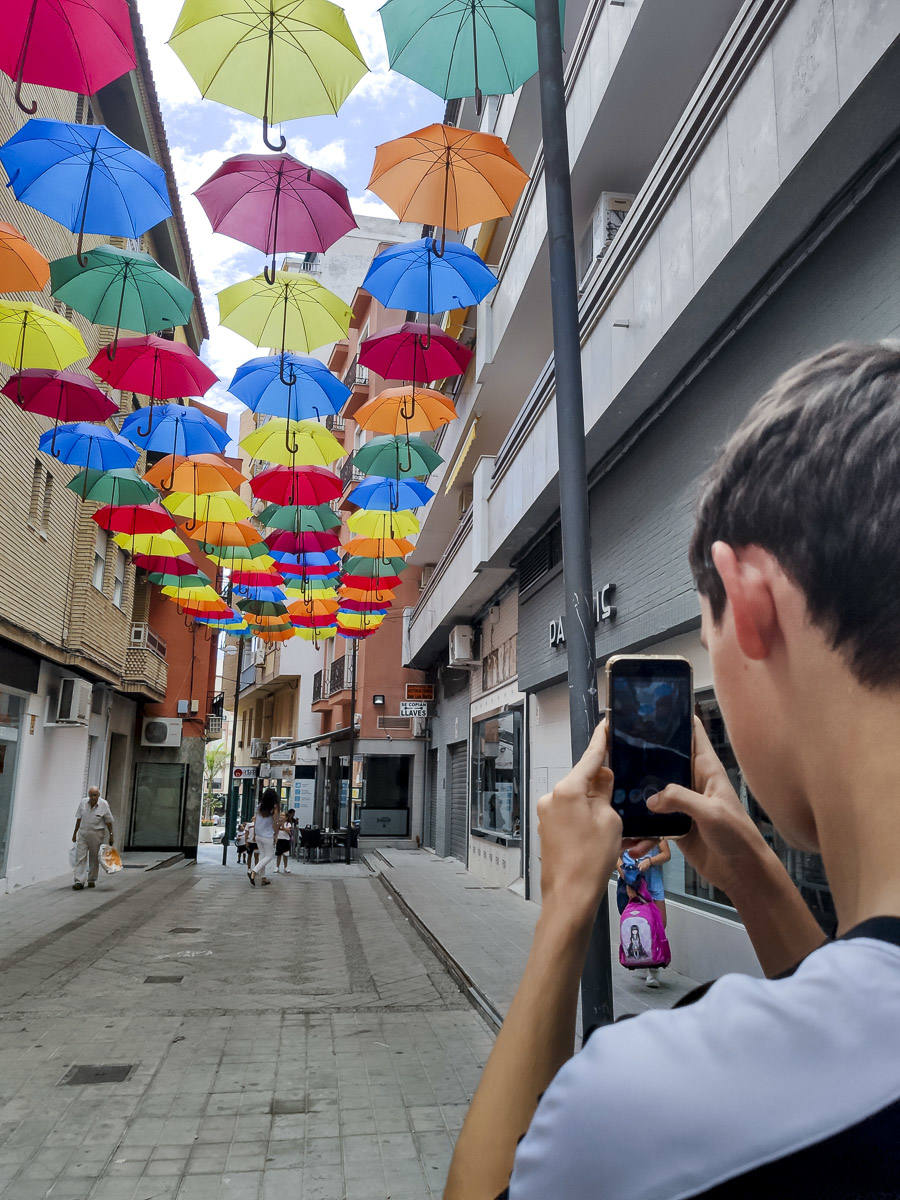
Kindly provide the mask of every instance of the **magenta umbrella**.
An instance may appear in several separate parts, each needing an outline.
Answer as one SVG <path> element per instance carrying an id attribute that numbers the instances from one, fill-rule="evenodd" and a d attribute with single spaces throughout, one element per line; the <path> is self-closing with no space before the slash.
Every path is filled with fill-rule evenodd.
<path id="1" fill-rule="evenodd" d="M 56 430 L 60 422 L 104 421 L 118 411 L 118 405 L 105 394 L 94 382 L 84 375 L 69 369 L 58 371 L 33 367 L 11 376 L 2 389 L 2 393 L 14 401 L 24 410 L 51 418 L 54 422 L 54 435 L 51 445 L 51 452 L 55 445 Z"/>
<path id="2" fill-rule="evenodd" d="M 472 358 L 472 350 L 445 333 L 436 325 L 408 321 L 401 325 L 385 328 L 362 342 L 359 352 L 359 364 L 370 368 L 383 378 L 424 383 L 463 374 Z"/>
<path id="3" fill-rule="evenodd" d="M 16 81 L 15 100 L 21 110 L 32 115 L 37 111 L 37 104 L 26 105 L 21 97 L 22 82 L 62 89 L 84 95 L 92 95 L 108 83 L 135 68 L 136 62 L 128 0 L 3 0 L 3 34 L 0 40 L 0 69 Z"/>
<path id="4" fill-rule="evenodd" d="M 195 193 L 210 220 L 213 229 L 272 256 L 272 268 L 265 267 L 266 282 L 274 283 L 276 252 L 323 252 L 348 231 L 356 227 L 345 187 L 331 175 L 301 163 L 290 154 L 262 155 L 242 154 L 229 158 Z"/>

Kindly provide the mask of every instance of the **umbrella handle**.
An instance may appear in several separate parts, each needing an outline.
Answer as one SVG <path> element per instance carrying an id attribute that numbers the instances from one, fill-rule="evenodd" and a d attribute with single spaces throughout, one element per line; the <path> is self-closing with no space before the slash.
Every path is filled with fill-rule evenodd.
<path id="1" fill-rule="evenodd" d="M 415 414 L 415 383 L 412 384 L 411 408 L 407 411 L 406 407 L 407 401 L 404 397 L 399 413 L 400 418 L 407 424 L 407 441 L 409 434 L 408 424 Z"/>
<path id="2" fill-rule="evenodd" d="M 411 472 L 412 467 L 411 460 L 411 447 L 409 439 L 408 426 L 405 443 L 407 454 L 407 461 L 404 467 L 400 462 L 400 455 L 398 450 L 398 475 L 401 473 L 405 474 Z"/>
<path id="3" fill-rule="evenodd" d="M 442 220 L 442 229 L 441 240 L 439 249 L 435 246 L 435 256 L 441 260 L 444 256 L 446 242 L 447 212 L 451 158 L 451 153 L 448 145 L 445 154 L 444 185 Z M 477 59 L 476 61 L 476 71 L 477 69 Z"/>
<path id="4" fill-rule="evenodd" d="M 289 424 L 286 421 L 285 434 L 285 447 L 288 453 L 293 459 L 299 451 L 299 445 L 294 436 Z"/>
<path id="5" fill-rule="evenodd" d="M 275 152 L 283 152 L 287 144 L 287 138 L 282 134 L 278 144 L 274 143 L 269 140 L 269 126 L 268 117 L 263 117 L 263 139 L 266 146 Z"/>
<path id="6" fill-rule="evenodd" d="M 276 273 L 275 258 L 273 253 L 273 258 L 271 272 L 267 263 L 263 269 L 263 275 L 267 284 L 271 286 L 275 284 L 276 280 Z"/>
<path id="7" fill-rule="evenodd" d="M 24 62 L 22 62 L 22 66 L 16 80 L 16 85 L 14 97 L 17 107 L 24 113 L 31 116 L 37 112 L 38 106 L 35 100 L 29 105 L 24 102 L 21 97 L 21 89 L 23 81 L 21 72 L 24 67 Z"/>
<path id="8" fill-rule="evenodd" d="M 25 61 L 35 18 L 38 0 L 32 0 L 31 6 L 17 66 L 15 86 L 15 102 L 19 109 L 29 116 L 34 115 L 37 111 L 38 106 L 35 100 L 30 105 L 26 105 L 21 97 L 21 91 L 25 66 Z"/>
<path id="9" fill-rule="evenodd" d="M 99 139 L 99 133 L 91 152 L 84 190 L 84 196 L 82 204 L 82 212 L 76 250 L 76 255 L 80 268 L 88 267 L 88 259 L 83 254 L 83 242 L 91 182 Z"/>
<path id="10" fill-rule="evenodd" d="M 153 412 L 154 402 L 153 397 L 150 397 L 150 402 L 148 406 L 149 419 L 147 428 L 144 430 L 139 429 L 136 431 L 139 437 L 148 437 L 152 431 L 153 421 Z"/>
<path id="11" fill-rule="evenodd" d="M 285 377 L 284 370 L 285 355 L 284 349 L 279 357 L 279 376 L 282 383 L 288 387 L 293 387 L 296 382 L 296 373 L 291 362 L 289 365 L 290 373 L 288 377 Z"/>
<path id="12" fill-rule="evenodd" d="M 474 82 L 475 88 L 474 92 L 476 112 L 476 116 L 481 116 L 483 105 L 483 95 L 479 86 L 478 75 L 477 42 L 476 7 L 476 0 L 471 0 L 472 29 L 473 37 L 473 56 Z"/>
<path id="13" fill-rule="evenodd" d="M 279 163 L 278 174 L 278 179 L 275 192 L 272 243 L 272 256 L 271 273 L 267 264 L 264 268 L 263 274 L 267 284 L 271 286 L 275 284 L 277 266 L 276 261 L 279 213 L 280 209 L 280 197 L 283 177 L 284 159 Z M 286 146 L 286 141 L 282 139 Z M 280 148 L 284 150 L 284 145 Z"/>
<path id="14" fill-rule="evenodd" d="M 274 55 L 274 3 L 270 0 L 267 61 L 265 87 L 263 125 L 263 139 L 266 146 L 277 153 L 283 152 L 286 147 L 287 141 L 283 134 L 280 138 L 280 144 L 274 144 L 269 139 L 269 106 L 271 79 Z"/>

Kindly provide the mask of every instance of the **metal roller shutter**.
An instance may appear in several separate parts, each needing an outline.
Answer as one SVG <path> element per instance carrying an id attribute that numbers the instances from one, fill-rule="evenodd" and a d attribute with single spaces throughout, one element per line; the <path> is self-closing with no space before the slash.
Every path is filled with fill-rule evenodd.
<path id="1" fill-rule="evenodd" d="M 436 849 L 436 822 L 437 788 L 438 752 L 435 748 L 429 751 L 428 772 L 428 790 L 426 803 L 424 837 L 425 846 L 432 849 Z"/>
<path id="2" fill-rule="evenodd" d="M 467 787 L 468 765 L 467 743 L 461 742 L 448 747 L 447 783 L 450 801 L 450 854 L 465 864 L 467 860 L 468 832 L 467 805 Z"/>

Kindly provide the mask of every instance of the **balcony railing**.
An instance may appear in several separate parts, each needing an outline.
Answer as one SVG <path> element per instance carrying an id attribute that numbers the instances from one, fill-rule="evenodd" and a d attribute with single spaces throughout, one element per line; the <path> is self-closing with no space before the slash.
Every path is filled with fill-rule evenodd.
<path id="1" fill-rule="evenodd" d="M 345 461 L 341 468 L 340 475 L 341 481 L 345 489 L 352 484 L 364 478 L 363 474 L 354 466 L 352 456 L 350 456 Z"/>
<path id="2" fill-rule="evenodd" d="M 323 681 L 324 671 L 320 670 L 314 674 L 313 685 L 312 702 L 315 703 L 323 698 Z"/>
<path id="3" fill-rule="evenodd" d="M 150 650 L 164 660 L 166 657 L 167 643 L 145 622 L 131 624 L 131 647 Z"/>
<path id="4" fill-rule="evenodd" d="M 213 716 L 222 717 L 224 713 L 224 693 L 220 692 L 212 697 L 209 707 L 209 715 Z"/>
<path id="5" fill-rule="evenodd" d="M 309 259 L 298 259 L 294 258 L 289 261 L 288 270 L 304 273 L 316 274 L 321 273 L 322 267 L 321 261 L 317 258 Z"/>
<path id="6" fill-rule="evenodd" d="M 343 377 L 343 381 L 346 387 L 363 386 L 367 386 L 369 382 L 369 369 L 358 364 L 358 356 L 354 356 Z"/>
<path id="7" fill-rule="evenodd" d="M 342 416 L 334 415 L 330 415 L 326 418 L 325 425 L 328 430 L 336 433 L 345 431 L 345 421 Z"/>
<path id="8" fill-rule="evenodd" d="M 352 686 L 352 660 L 345 655 L 331 663 L 329 671 L 329 696 Z"/>

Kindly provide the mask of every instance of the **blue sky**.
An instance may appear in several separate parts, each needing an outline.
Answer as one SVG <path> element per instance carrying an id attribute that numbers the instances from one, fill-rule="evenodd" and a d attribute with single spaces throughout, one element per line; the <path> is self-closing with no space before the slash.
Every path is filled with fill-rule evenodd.
<path id="1" fill-rule="evenodd" d="M 219 326 L 215 293 L 230 284 L 260 271 L 264 256 L 230 239 L 212 233 L 208 220 L 192 193 L 229 155 L 245 152 L 269 153 L 262 140 L 262 122 L 201 97 L 193 80 L 166 43 L 181 8 L 181 0 L 137 0 L 148 45 L 211 336 L 203 355 L 224 382 L 209 392 L 208 401 L 236 412 L 241 406 L 224 391 L 237 365 L 261 352 L 233 332 Z M 287 151 L 303 161 L 334 173 L 348 189 L 354 211 L 394 216 L 377 198 L 365 190 L 377 144 L 442 118 L 444 102 L 418 85 L 389 70 L 381 25 L 374 0 L 352 0 L 343 5 L 361 50 L 371 69 L 335 116 L 311 118 L 287 123 L 281 128 L 288 140 Z"/>

